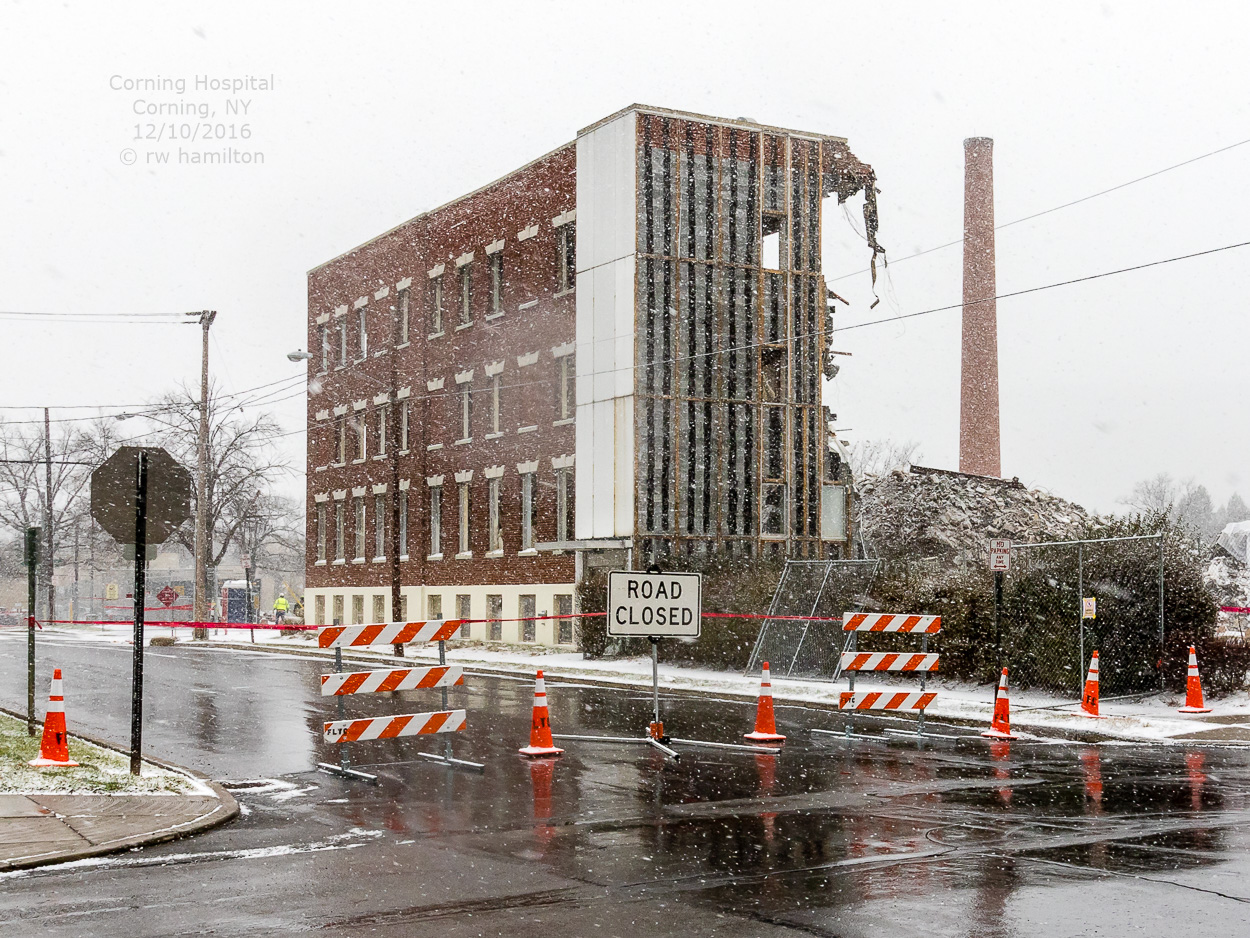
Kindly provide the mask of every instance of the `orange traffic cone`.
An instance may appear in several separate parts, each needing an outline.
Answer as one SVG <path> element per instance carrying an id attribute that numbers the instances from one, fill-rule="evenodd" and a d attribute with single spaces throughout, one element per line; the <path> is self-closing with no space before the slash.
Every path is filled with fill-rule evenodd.
<path id="1" fill-rule="evenodd" d="M 1099 665 L 1098 652 L 1093 651 L 1080 708 L 1087 714 L 1095 717 L 1099 717 Z"/>
<path id="2" fill-rule="evenodd" d="M 775 719 L 771 688 L 769 664 L 766 660 L 763 664 L 762 676 L 757 708 L 757 714 L 754 732 L 744 734 L 744 738 L 752 741 L 777 743 L 784 742 L 785 736 L 777 733 Z"/>
<path id="3" fill-rule="evenodd" d="M 554 746 L 546 697 L 543 671 L 540 668 L 537 672 L 533 704 L 531 733 L 529 746 L 521 748 L 518 752 L 529 757 L 560 756 L 565 750 Z"/>
<path id="4" fill-rule="evenodd" d="M 981 736 L 1000 739 L 1014 739 L 1018 738 L 1010 729 L 1008 686 L 1008 669 L 1003 667 L 996 695 L 991 726 L 988 730 L 982 732 Z"/>
<path id="5" fill-rule="evenodd" d="M 46 713 L 39 757 L 29 762 L 31 766 L 48 767 L 57 766 L 64 767 L 80 765 L 69 758 L 66 723 L 64 713 L 64 702 L 61 669 L 56 668 L 52 680 L 49 701 Z"/>
<path id="6" fill-rule="evenodd" d="M 1195 646 L 1191 645 L 1189 649 L 1186 702 L 1185 706 L 1178 708 L 1178 712 L 1185 713 L 1202 713 L 1211 712 L 1211 708 L 1205 706 L 1197 662 Z"/>

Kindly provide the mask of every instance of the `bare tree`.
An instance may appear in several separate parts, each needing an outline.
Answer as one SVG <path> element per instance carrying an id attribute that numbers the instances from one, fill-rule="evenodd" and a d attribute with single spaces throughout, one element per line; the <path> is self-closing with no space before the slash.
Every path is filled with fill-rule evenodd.
<path id="1" fill-rule="evenodd" d="M 244 404 L 224 402 L 212 388 L 208 408 L 209 432 L 206 489 L 209 596 L 215 594 L 216 570 L 233 544 L 239 544 L 242 527 L 271 499 L 271 486 L 288 469 L 276 454 L 274 444 L 281 430 L 269 414 L 248 415 Z M 146 418 L 152 428 L 152 441 L 163 446 L 195 476 L 199 441 L 199 391 L 184 387 L 158 400 L 155 414 Z M 194 554 L 194 527 L 188 522 L 175 535 L 175 540 Z"/>
<path id="2" fill-rule="evenodd" d="M 0 524 L 21 538 L 28 527 L 42 527 L 39 595 L 44 596 L 41 616 L 50 619 L 56 617 L 53 570 L 64 548 L 62 531 L 69 519 L 80 511 L 90 474 L 90 460 L 84 455 L 84 436 L 73 423 L 37 424 L 10 422 L 0 424 Z"/>
<path id="3" fill-rule="evenodd" d="M 896 469 L 908 469 L 918 454 L 919 444 L 913 441 L 902 443 L 890 440 L 873 440 L 854 443 L 850 447 L 852 469 L 856 478 L 867 475 L 884 475 Z"/>

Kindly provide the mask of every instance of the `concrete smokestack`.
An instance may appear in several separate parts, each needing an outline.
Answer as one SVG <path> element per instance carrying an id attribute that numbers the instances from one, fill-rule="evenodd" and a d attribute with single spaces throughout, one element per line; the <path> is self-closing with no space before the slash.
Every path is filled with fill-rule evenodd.
<path id="1" fill-rule="evenodd" d="M 961 472 L 997 477 L 1001 477 L 996 304 L 995 246 L 992 155 L 992 138 L 974 137 L 964 140 L 965 158 L 964 248 L 959 468 Z"/>

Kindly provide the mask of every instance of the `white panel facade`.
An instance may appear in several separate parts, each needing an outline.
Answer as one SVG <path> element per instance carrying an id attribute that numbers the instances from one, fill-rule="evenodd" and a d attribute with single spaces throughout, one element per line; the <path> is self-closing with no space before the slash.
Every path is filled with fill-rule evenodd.
<path id="1" fill-rule="evenodd" d="M 632 111 L 577 137 L 577 203 L 576 420 L 575 537 L 579 539 L 627 537 L 633 534 L 633 429 L 636 214 L 636 115 Z"/>

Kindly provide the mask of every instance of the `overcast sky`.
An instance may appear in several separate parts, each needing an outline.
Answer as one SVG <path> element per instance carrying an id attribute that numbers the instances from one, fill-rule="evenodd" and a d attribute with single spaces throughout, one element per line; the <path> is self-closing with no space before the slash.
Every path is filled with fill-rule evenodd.
<path id="1" fill-rule="evenodd" d="M 577 130 L 633 101 L 844 136 L 879 175 L 881 238 L 892 260 L 873 311 L 859 212 L 827 211 L 824 267 L 831 286 L 853 303 L 836 318 L 841 328 L 959 302 L 960 248 L 905 257 L 961 237 L 963 138 L 993 136 L 998 223 L 1042 211 L 1250 138 L 1248 15 L 1241 4 L 957 4 L 770 3 L 618 4 L 620 16 L 591 12 L 603 4 L 434 3 L 5 3 L 0 8 L 0 310 L 110 317 L 101 323 L 4 318 L 0 406 L 53 405 L 55 418 L 87 414 L 64 406 L 141 404 L 182 381 L 198 386 L 198 333 L 193 327 L 113 317 L 214 307 L 213 376 L 232 394 L 281 379 L 274 404 L 302 491 L 303 368 L 284 356 L 305 343 L 306 270 L 424 210 L 466 192 L 573 138 Z M 1204 482 L 1218 503 L 1236 489 L 1250 498 L 1250 436 L 1246 430 L 1249 247 L 998 302 L 1004 473 L 1099 510 L 1112 510 L 1137 480 L 1163 472 Z M 1250 240 L 1250 143 L 998 233 L 998 292 L 1011 292 Z M 920 464 L 957 467 L 960 321 L 958 310 L 840 331 L 833 346 L 853 353 L 826 394 L 847 439 L 917 442 Z M 136 115 L 136 101 L 207 103 L 217 124 L 250 125 L 248 139 L 180 144 L 187 151 L 228 148 L 263 153 L 263 165 L 176 165 L 178 144 L 135 139 L 135 126 L 196 118 Z M 272 91 L 195 89 L 195 79 L 275 79 Z M 146 78 L 185 79 L 185 94 L 140 92 L 112 86 Z M 224 113 L 228 97 L 251 101 L 246 115 Z M 170 165 L 149 164 L 148 151 L 172 153 Z M 8 420 L 39 416 L 6 408 Z"/>

